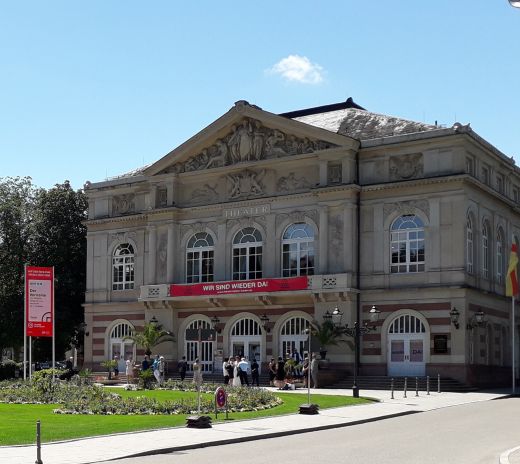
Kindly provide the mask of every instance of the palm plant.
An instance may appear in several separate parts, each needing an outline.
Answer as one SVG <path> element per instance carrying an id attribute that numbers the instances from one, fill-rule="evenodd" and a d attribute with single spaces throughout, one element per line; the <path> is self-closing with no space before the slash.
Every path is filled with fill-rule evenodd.
<path id="1" fill-rule="evenodd" d="M 324 359 L 325 358 L 327 346 L 335 346 L 341 343 L 347 341 L 342 338 L 344 334 L 342 329 L 336 326 L 330 321 L 325 321 L 321 324 L 314 320 L 311 324 L 311 335 L 319 342 L 320 348 L 320 353 Z"/>
<path id="2" fill-rule="evenodd" d="M 130 335 L 125 337 L 124 339 L 133 341 L 137 345 L 144 349 L 146 355 L 150 356 L 154 347 L 163 342 L 176 340 L 171 332 L 163 330 L 161 325 L 154 322 L 149 322 L 144 324 L 143 330 L 139 332 L 134 332 Z"/>

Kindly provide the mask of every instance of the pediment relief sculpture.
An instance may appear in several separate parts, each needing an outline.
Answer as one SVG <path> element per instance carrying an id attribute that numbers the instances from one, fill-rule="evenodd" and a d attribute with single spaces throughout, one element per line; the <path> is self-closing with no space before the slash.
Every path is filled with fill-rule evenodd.
<path id="1" fill-rule="evenodd" d="M 194 189 L 191 195 L 191 199 L 195 202 L 211 203 L 219 200 L 219 195 L 217 189 L 217 184 L 213 187 L 207 183 L 199 188 Z"/>
<path id="2" fill-rule="evenodd" d="M 295 173 L 291 172 L 288 176 L 282 177 L 278 180 L 277 185 L 277 191 L 280 193 L 286 193 L 295 191 L 304 190 L 308 189 L 312 187 L 311 183 L 307 181 L 305 177 L 296 177 Z"/>
<path id="3" fill-rule="evenodd" d="M 178 173 L 189 172 L 231 165 L 239 163 L 306 153 L 311 153 L 315 151 L 336 147 L 336 145 L 320 140 L 315 140 L 308 138 L 302 138 L 287 134 L 277 129 L 272 129 L 265 126 L 258 120 L 244 118 L 240 124 L 232 126 L 230 133 L 196 155 L 184 162 L 175 164 L 167 171 Z"/>
<path id="4" fill-rule="evenodd" d="M 113 197 L 112 202 L 112 209 L 113 215 L 118 215 L 133 214 L 135 211 L 135 194 L 126 194 L 124 195 L 117 195 Z"/>
<path id="5" fill-rule="evenodd" d="M 229 198 L 231 199 L 246 198 L 260 196 L 265 194 L 265 187 L 262 181 L 267 171 L 264 170 L 257 172 L 247 169 L 237 174 L 228 174 L 226 177 L 228 181 L 229 191 Z"/>
<path id="6" fill-rule="evenodd" d="M 405 180 L 420 177 L 423 175 L 423 158 L 421 153 L 413 154 L 390 157 L 389 164 L 390 176 L 392 180 Z"/>

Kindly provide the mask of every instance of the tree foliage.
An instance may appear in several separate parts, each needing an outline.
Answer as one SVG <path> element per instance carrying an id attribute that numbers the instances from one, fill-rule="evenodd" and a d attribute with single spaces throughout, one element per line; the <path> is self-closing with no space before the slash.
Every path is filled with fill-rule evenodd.
<path id="1" fill-rule="evenodd" d="M 342 329 L 337 327 L 330 321 L 326 321 L 321 324 L 314 320 L 311 324 L 311 335 L 319 342 L 320 347 L 324 348 L 327 346 L 335 346 L 344 341 L 343 337 L 344 333 Z"/>
<path id="2" fill-rule="evenodd" d="M 161 325 L 153 322 L 145 323 L 142 331 L 133 333 L 132 335 L 125 337 L 125 339 L 132 340 L 137 345 L 141 347 L 145 350 L 145 354 L 151 355 L 153 348 L 159 344 L 168 341 L 175 341 L 174 336 L 170 332 L 163 330 Z"/>
<path id="3" fill-rule="evenodd" d="M 18 350 L 23 344 L 24 265 L 55 267 L 56 352 L 58 359 L 69 348 L 83 319 L 82 303 L 84 303 L 86 255 L 86 228 L 82 223 L 86 219 L 87 201 L 83 191 L 74 191 L 67 180 L 47 190 L 36 188 L 30 178 L 0 178 L 0 348 L 13 346 Z M 51 355 L 51 339 L 40 338 L 35 341 L 35 359 L 49 359 Z"/>

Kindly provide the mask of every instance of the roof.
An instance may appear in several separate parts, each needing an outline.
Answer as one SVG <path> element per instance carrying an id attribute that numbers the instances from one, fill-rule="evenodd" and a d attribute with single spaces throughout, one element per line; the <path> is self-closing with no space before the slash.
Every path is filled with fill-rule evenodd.
<path id="1" fill-rule="evenodd" d="M 438 126 L 422 123 L 401 118 L 370 112 L 355 103 L 350 97 L 346 102 L 287 113 L 280 114 L 303 123 L 311 125 L 360 140 L 364 140 L 399 135 L 430 131 L 439 129 Z"/>

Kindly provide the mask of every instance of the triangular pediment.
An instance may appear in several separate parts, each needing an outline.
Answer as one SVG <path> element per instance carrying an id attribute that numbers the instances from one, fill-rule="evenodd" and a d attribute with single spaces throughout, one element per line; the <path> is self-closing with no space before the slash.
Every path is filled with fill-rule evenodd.
<path id="1" fill-rule="evenodd" d="M 235 165 L 242 163 L 306 154 L 341 147 L 356 149 L 358 142 L 351 138 L 267 112 L 242 101 L 236 103 L 232 109 L 193 137 L 146 169 L 144 174 L 150 176 L 168 173 L 183 173 Z"/>

